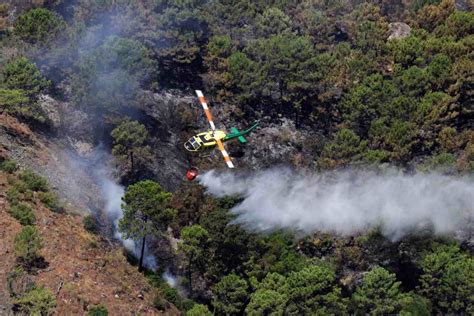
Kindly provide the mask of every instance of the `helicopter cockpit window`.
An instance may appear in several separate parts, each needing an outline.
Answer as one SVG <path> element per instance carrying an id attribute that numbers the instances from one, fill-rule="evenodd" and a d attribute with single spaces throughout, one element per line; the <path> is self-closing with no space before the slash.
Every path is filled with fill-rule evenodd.
<path id="1" fill-rule="evenodd" d="M 189 150 L 195 150 L 199 149 L 200 145 L 194 138 L 191 138 L 184 144 L 185 148 Z"/>

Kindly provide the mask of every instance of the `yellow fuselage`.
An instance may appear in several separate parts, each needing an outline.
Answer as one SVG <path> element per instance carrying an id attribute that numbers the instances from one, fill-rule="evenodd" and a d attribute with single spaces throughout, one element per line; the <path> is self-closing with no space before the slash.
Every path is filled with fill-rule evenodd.
<path id="1" fill-rule="evenodd" d="M 209 131 L 200 133 L 192 137 L 186 142 L 185 141 L 184 147 L 189 151 L 198 151 L 205 148 L 212 147 L 216 145 L 216 139 L 223 140 L 227 134 L 221 130 L 217 130 L 213 132 Z"/>

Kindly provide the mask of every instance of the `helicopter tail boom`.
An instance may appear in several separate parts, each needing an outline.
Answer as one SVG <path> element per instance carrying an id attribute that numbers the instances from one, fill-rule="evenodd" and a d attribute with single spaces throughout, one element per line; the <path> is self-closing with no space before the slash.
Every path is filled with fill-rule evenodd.
<path id="1" fill-rule="evenodd" d="M 251 133 L 254 129 L 258 127 L 259 123 L 259 121 L 255 121 L 249 128 L 243 131 L 239 131 L 237 128 L 233 127 L 231 129 L 231 133 L 227 134 L 223 140 L 225 141 L 230 139 L 237 138 L 242 143 L 246 143 L 248 142 L 244 135 Z"/>

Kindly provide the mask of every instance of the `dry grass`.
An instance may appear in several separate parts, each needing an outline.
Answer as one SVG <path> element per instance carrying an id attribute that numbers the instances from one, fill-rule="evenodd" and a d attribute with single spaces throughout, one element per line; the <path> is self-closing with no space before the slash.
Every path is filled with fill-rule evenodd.
<path id="1" fill-rule="evenodd" d="M 119 245 L 113 245 L 100 237 L 92 235 L 85 230 L 82 225 L 82 217 L 75 215 L 53 213 L 36 200 L 32 205 L 37 219 L 36 225 L 44 241 L 44 247 L 40 253 L 50 265 L 32 277 L 36 284 L 46 285 L 57 297 L 57 315 L 84 314 L 90 305 L 102 304 L 107 307 L 110 315 L 158 315 L 163 314 L 152 307 L 154 294 L 143 275 L 134 268 L 128 264 Z M 13 253 L 13 238 L 21 230 L 21 225 L 7 213 L 9 206 L 6 200 L 5 193 L 10 186 L 4 173 L 0 173 L 0 301 L 8 300 L 7 274 L 15 266 L 15 257 Z M 176 309 L 172 307 L 167 314 L 172 315 L 180 314 Z"/>

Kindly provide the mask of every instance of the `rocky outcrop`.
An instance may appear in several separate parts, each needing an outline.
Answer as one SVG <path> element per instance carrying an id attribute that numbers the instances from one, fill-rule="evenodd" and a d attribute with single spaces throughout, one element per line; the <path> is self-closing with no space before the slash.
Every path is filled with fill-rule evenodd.
<path id="1" fill-rule="evenodd" d="M 411 32 L 411 28 L 408 24 L 401 22 L 394 22 L 389 24 L 390 36 L 389 34 L 388 40 L 399 39 L 401 39 L 409 36 Z"/>
<path id="2" fill-rule="evenodd" d="M 47 118 L 48 122 L 51 124 L 53 128 L 59 128 L 61 123 L 61 119 L 59 111 L 60 105 L 59 107 L 59 102 L 48 95 L 43 95 L 43 94 L 39 96 L 38 100 L 38 104 L 43 112 Z"/>

